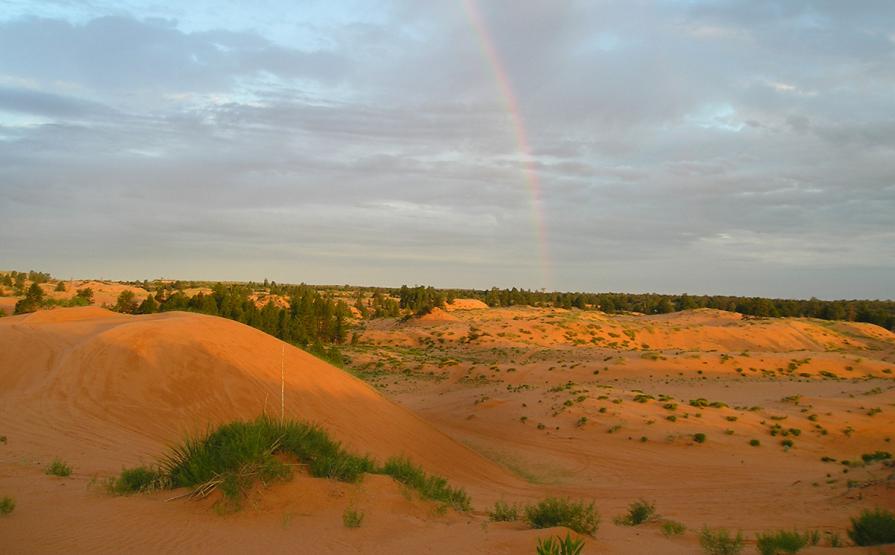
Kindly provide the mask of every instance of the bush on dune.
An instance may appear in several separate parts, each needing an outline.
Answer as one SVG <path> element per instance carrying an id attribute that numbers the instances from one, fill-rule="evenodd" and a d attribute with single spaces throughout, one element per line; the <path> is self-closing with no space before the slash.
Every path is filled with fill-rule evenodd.
<path id="1" fill-rule="evenodd" d="M 546 528 L 558 526 L 564 526 L 576 532 L 593 536 L 597 530 L 600 522 L 600 518 L 593 502 L 589 503 L 582 501 L 572 501 L 566 498 L 547 498 L 534 505 L 525 508 L 525 520 L 534 528 Z"/>
<path id="2" fill-rule="evenodd" d="M 884 509 L 877 508 L 873 510 L 865 510 L 857 517 L 851 519 L 851 527 L 848 531 L 849 536 L 858 546 L 868 546 L 895 543 L 895 513 Z"/>
<path id="3" fill-rule="evenodd" d="M 108 486 L 112 493 L 125 494 L 164 488 L 191 487 L 190 497 L 205 497 L 217 489 L 222 493 L 226 502 L 235 510 L 250 487 L 258 480 L 265 484 L 291 477 L 293 468 L 282 459 L 293 458 L 305 465 L 312 476 L 354 483 L 361 480 L 364 473 L 386 474 L 420 492 L 423 498 L 442 502 L 462 511 L 470 510 L 470 499 L 463 489 L 450 487 L 446 479 L 426 473 L 407 458 L 390 458 L 384 467 L 378 468 L 371 458 L 350 453 L 337 442 L 332 440 L 324 430 L 314 425 L 295 421 L 280 422 L 265 415 L 252 421 L 231 422 L 201 436 L 187 439 L 170 450 L 157 469 L 142 467 L 126 469 Z"/>

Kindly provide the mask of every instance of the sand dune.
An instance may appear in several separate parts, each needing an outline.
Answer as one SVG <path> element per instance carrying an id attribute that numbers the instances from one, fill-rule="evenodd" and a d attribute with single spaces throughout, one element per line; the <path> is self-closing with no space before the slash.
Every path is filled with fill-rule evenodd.
<path id="1" fill-rule="evenodd" d="M 501 470 L 433 429 L 412 413 L 388 401 L 369 386 L 305 352 L 241 324 L 215 317 L 176 312 L 147 316 L 127 316 L 92 307 L 74 309 L 46 311 L 0 321 L 0 396 L 5 430 L 17 445 L 28 445 L 35 454 L 64 454 L 80 467 L 99 472 L 157 453 L 168 443 L 212 425 L 238 418 L 252 418 L 265 411 L 278 414 L 281 355 L 286 368 L 286 416 L 320 423 L 351 449 L 381 458 L 405 453 L 431 470 L 462 479 L 488 481 L 505 479 Z M 92 441 L 103 446 L 137 442 L 142 449 L 122 448 L 105 460 L 88 449 Z"/>

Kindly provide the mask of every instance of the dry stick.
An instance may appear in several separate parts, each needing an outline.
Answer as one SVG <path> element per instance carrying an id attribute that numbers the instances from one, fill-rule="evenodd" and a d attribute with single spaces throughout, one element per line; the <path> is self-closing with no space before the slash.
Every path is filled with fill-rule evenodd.
<path id="1" fill-rule="evenodd" d="M 285 405 L 284 397 L 285 393 L 285 372 L 284 368 L 285 346 L 283 343 L 281 353 L 281 424 L 284 423 L 285 415 L 284 417 Z"/>

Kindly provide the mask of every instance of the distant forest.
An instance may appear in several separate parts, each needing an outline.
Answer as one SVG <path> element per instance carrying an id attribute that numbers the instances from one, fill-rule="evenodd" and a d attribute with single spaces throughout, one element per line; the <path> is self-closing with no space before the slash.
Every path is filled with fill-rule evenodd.
<path id="1" fill-rule="evenodd" d="M 491 307 L 530 306 L 603 311 L 609 313 L 661 314 L 696 308 L 711 308 L 760 317 L 806 317 L 871 323 L 895 331 L 895 300 L 802 300 L 712 295 L 681 295 L 612 293 L 548 292 L 519 289 L 441 289 L 423 286 L 392 288 L 341 286 L 284 285 L 273 282 L 224 283 L 184 281 L 168 282 L 143 280 L 128 283 L 149 290 L 153 294 L 139 305 L 125 293 L 114 308 L 123 312 L 142 313 L 176 310 L 186 310 L 221 316 L 241 322 L 321 354 L 327 353 L 325 346 L 343 343 L 348 339 L 352 306 L 363 319 L 421 316 L 458 298 L 479 299 Z M 22 312 L 33 310 L 52 301 L 30 297 L 24 286 L 26 280 L 42 283 L 52 280 L 49 274 L 31 271 L 6 273 L 0 277 L 0 285 L 12 286 L 17 294 L 26 296 L 22 303 Z M 259 308 L 250 297 L 258 291 L 288 299 L 288 307 L 271 302 Z M 187 296 L 182 290 L 200 287 L 212 288 L 212 293 Z M 41 296 L 36 287 L 32 287 L 29 295 Z M 82 298 L 92 293 L 78 290 Z"/>

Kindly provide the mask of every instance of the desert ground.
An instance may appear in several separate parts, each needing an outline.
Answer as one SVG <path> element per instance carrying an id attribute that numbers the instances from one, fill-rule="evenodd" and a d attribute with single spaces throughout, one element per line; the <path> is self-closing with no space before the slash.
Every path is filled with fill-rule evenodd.
<path id="1" fill-rule="evenodd" d="M 565 529 L 532 529 L 522 522 L 492 522 L 488 515 L 497 500 L 522 506 L 552 496 L 594 501 L 602 518 L 595 536 L 585 536 L 584 553 L 700 553 L 698 534 L 704 525 L 742 531 L 752 552 L 756 532 L 779 529 L 818 530 L 822 541 L 801 553 L 895 553 L 895 547 L 829 547 L 834 534 L 846 544 L 849 519 L 869 507 L 895 508 L 895 475 L 887 460 L 864 462 L 861 455 L 895 450 L 895 334 L 874 325 L 806 319 L 755 318 L 714 310 L 692 310 L 663 315 L 611 315 L 597 311 L 523 307 L 489 308 L 477 300 L 461 299 L 419 318 L 357 320 L 355 339 L 343 349 L 347 364 L 343 370 L 248 326 L 222 318 L 182 312 L 126 316 L 101 307 L 112 304 L 124 285 L 93 282 L 97 306 L 60 308 L 0 319 L 0 495 L 15 496 L 16 511 L 0 519 L 0 553 L 92 552 L 533 553 L 538 538 L 567 533 Z M 113 496 L 104 485 L 125 467 L 155 462 L 176 442 L 229 421 L 279 413 L 282 375 L 286 417 L 318 423 L 348 449 L 381 460 L 398 453 L 469 492 L 473 509 L 464 513 L 429 502 L 385 475 L 368 475 L 356 485 L 312 477 L 298 470 L 292 480 L 254 487 L 241 511 L 216 512 L 217 493 L 201 500 L 174 499 L 179 490 Z M 613 522 L 638 498 L 654 502 L 659 517 L 638 527 Z M 73 467 L 71 477 L 48 476 L 44 470 L 57 457 Z M 366 515 L 359 529 L 345 528 L 341 515 L 352 506 Z M 671 519 L 686 526 L 685 533 L 666 537 L 660 526 Z"/>

